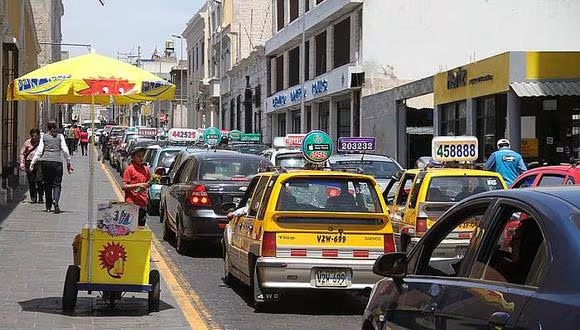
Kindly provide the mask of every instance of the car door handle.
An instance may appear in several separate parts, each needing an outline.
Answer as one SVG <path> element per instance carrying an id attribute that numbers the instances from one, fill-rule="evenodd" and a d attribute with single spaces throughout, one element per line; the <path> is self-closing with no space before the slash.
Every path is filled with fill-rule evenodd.
<path id="1" fill-rule="evenodd" d="M 489 322 L 489 326 L 494 329 L 502 329 L 507 325 L 510 314 L 505 312 L 495 312 L 490 316 L 488 320 Z"/>

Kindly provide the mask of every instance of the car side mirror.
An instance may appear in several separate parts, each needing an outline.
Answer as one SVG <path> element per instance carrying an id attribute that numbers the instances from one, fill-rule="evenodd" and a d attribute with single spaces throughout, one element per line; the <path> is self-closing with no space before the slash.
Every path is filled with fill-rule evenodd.
<path id="1" fill-rule="evenodd" d="M 381 276 L 395 278 L 404 278 L 407 274 L 407 257 L 406 253 L 400 252 L 394 253 L 388 253 L 381 256 L 375 261 L 373 268 L 373 273 Z"/>
<path id="2" fill-rule="evenodd" d="M 171 184 L 171 180 L 169 176 L 161 176 L 160 180 L 160 184 L 166 186 L 172 185 Z"/>
<path id="3" fill-rule="evenodd" d="M 235 211 L 237 207 L 237 204 L 232 202 L 229 202 L 221 204 L 220 209 L 225 213 L 227 213 Z"/>
<path id="4" fill-rule="evenodd" d="M 157 167 L 154 171 L 155 174 L 159 176 L 164 176 L 166 173 L 166 169 L 162 167 Z"/>

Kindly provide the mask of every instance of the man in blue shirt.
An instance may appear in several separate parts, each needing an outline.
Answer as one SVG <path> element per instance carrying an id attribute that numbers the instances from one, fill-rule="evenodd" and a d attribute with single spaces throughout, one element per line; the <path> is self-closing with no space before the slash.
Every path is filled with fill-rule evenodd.
<path id="1" fill-rule="evenodd" d="M 497 143 L 498 151 L 492 153 L 487 160 L 485 164 L 486 169 L 499 173 L 504 179 L 509 188 L 518 176 L 527 170 L 527 168 L 520 154 L 510 149 L 510 142 L 506 139 L 500 139 Z"/>

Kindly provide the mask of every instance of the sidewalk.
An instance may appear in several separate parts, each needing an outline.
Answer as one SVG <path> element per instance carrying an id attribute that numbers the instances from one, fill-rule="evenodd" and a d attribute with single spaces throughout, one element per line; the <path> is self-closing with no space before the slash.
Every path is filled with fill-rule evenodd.
<path id="1" fill-rule="evenodd" d="M 34 328 L 47 329 L 79 328 L 84 329 L 188 329 L 189 325 L 175 300 L 171 295 L 166 285 L 162 283 L 160 312 L 148 314 L 147 308 L 147 293 L 129 293 L 111 310 L 100 297 L 100 293 L 95 292 L 91 295 L 80 291 L 75 314 L 71 316 L 61 313 L 61 299 L 65 275 L 68 265 L 73 263 L 71 243 L 87 220 L 88 183 L 88 158 L 76 153 L 72 160 L 76 171 L 73 175 L 65 174 L 63 178 L 63 189 L 60 206 L 63 213 L 58 215 L 44 212 L 44 204 L 29 204 L 29 198 L 15 205 L 0 208 L 0 329 L 30 329 Z M 95 160 L 95 204 L 117 198 L 114 191 L 99 163 Z"/>

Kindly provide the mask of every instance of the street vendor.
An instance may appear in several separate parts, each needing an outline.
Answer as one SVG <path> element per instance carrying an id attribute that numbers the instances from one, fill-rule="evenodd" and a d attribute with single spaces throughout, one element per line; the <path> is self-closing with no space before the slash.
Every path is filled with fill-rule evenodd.
<path id="1" fill-rule="evenodd" d="M 135 204 L 139 206 L 139 215 L 138 226 L 145 226 L 147 213 L 146 211 L 148 203 L 148 194 L 147 192 L 150 185 L 151 174 L 149 168 L 143 163 L 143 159 L 146 149 L 144 148 L 134 148 L 136 149 L 130 150 L 131 164 L 129 164 L 123 174 L 123 181 L 122 188 L 125 193 L 125 202 Z"/>

